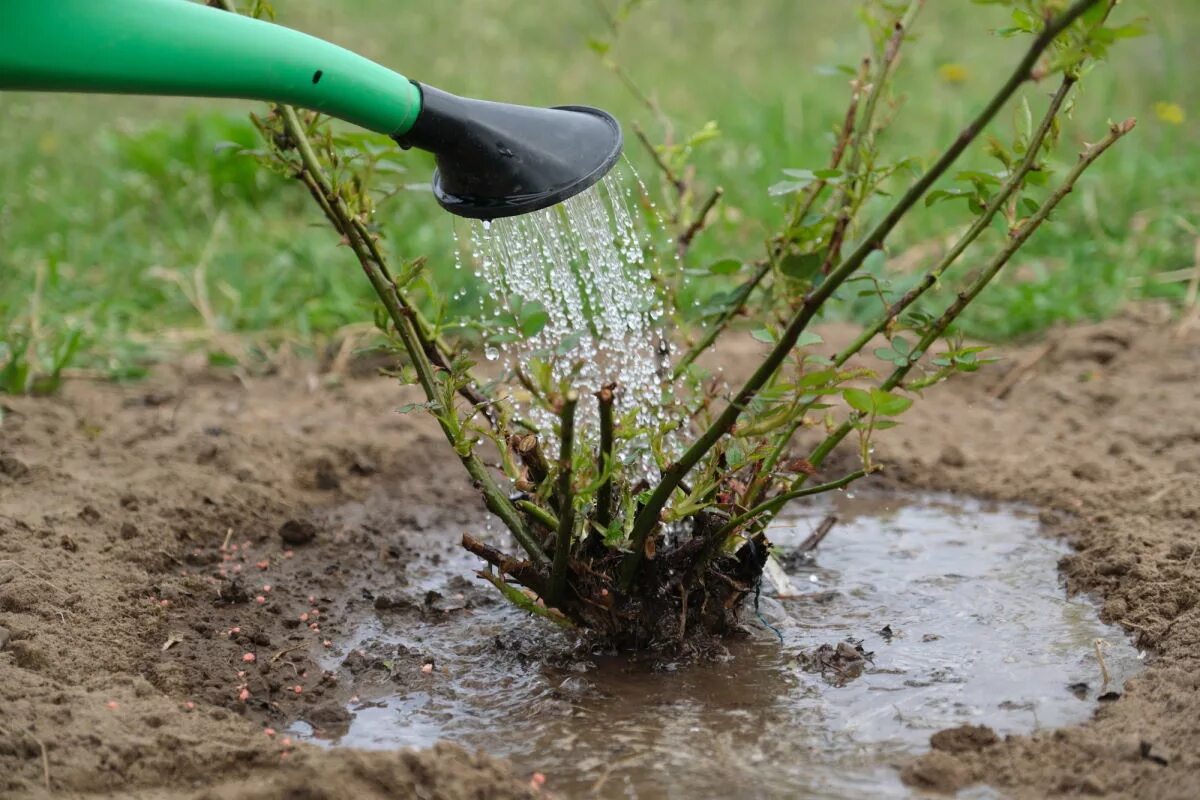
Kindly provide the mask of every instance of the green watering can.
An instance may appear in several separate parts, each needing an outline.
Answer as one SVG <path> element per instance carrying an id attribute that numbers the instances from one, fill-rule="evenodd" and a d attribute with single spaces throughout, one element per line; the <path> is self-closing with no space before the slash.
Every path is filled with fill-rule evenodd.
<path id="1" fill-rule="evenodd" d="M 415 147 L 434 153 L 438 166 L 432 185 L 441 206 L 460 216 L 489 219 L 526 213 L 552 206 L 592 186 L 612 168 L 623 149 L 620 127 L 609 113 L 586 106 L 535 108 L 459 97 L 413 81 L 350 51 L 292 29 L 182 0 L 0 0 L 0 90 L 20 90 L 170 95 L 235 98 L 285 103 L 315 110 L 391 137 L 404 148 Z"/>

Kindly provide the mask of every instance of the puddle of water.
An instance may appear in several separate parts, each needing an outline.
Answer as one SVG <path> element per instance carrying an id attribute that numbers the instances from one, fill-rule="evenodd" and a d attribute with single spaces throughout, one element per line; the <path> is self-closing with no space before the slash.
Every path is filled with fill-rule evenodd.
<path id="1" fill-rule="evenodd" d="M 771 539 L 784 548 L 799 544 L 827 513 L 840 519 L 811 564 L 793 564 L 789 574 L 800 596 L 790 599 L 763 598 L 758 614 L 746 610 L 755 632 L 746 640 L 729 643 L 729 658 L 713 664 L 658 668 L 611 657 L 547 667 L 543 657 L 569 651 L 567 639 L 530 623 L 503 605 L 455 616 L 442 623 L 390 627 L 377 618 L 362 627 L 361 647 L 403 646 L 437 658 L 437 672 L 397 692 L 395 686 L 364 687 L 349 730 L 333 744 L 373 748 L 425 746 L 443 738 L 511 759 L 519 770 L 544 772 L 550 790 L 565 796 L 654 798 L 908 796 L 892 764 L 927 747 L 931 732 L 963 723 L 987 724 L 1003 735 L 1082 722 L 1092 714 L 1101 691 L 1117 690 L 1142 662 L 1120 630 L 1100 623 L 1086 598 L 1066 599 L 1055 566 L 1066 545 L 1042 536 L 1031 510 L 935 495 L 896 504 L 877 498 L 843 496 L 793 509 L 774 526 Z M 851 638 L 871 654 L 858 675 L 805 671 L 801 654 Z M 1106 639 L 1105 658 L 1113 682 L 1102 688 L 1093 641 Z M 442 582 L 469 572 L 472 562 L 444 559 Z"/>

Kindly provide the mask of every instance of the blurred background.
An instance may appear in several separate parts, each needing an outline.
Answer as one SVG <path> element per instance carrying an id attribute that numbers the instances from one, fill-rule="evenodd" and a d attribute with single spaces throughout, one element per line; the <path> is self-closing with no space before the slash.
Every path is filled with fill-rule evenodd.
<path id="1" fill-rule="evenodd" d="M 231 145 L 258 146 L 247 116 L 262 104 L 225 101 L 0 93 L 0 364 L 0 387 L 12 384 L 14 365 L 46 374 L 56 367 L 96 376 L 133 379 L 164 358 L 198 350 L 219 366 L 268 356 L 280 347 L 320 353 L 352 331 L 370 329 L 371 289 L 299 185 L 266 172 Z M 668 115 L 677 141 L 713 123 L 720 134 L 695 150 L 697 191 L 719 185 L 727 192 L 719 213 L 692 251 L 692 265 L 731 256 L 753 260 L 781 214 L 782 200 L 767 193 L 786 168 L 821 168 L 828 157 L 829 133 L 844 112 L 848 79 L 841 67 L 856 64 L 868 47 L 852 0 L 818 3 L 789 0 L 642 0 L 615 35 L 610 23 L 617 1 L 461 0 L 457 2 L 275 0 L 278 22 L 333 40 L 424 82 L 461 94 L 528 104 L 586 103 L 611 110 L 626 128 L 627 154 L 653 192 L 657 186 L 654 164 L 630 133 L 635 122 L 660 142 L 664 129 L 621 72 Z M 1200 4 L 1193 0 L 1126 0 L 1116 20 L 1141 23 L 1145 36 L 1117 42 L 1109 59 L 1088 76 L 1064 138 L 1064 157 L 1103 133 L 1107 119 L 1139 118 L 1139 128 L 1085 177 L 1071 201 L 973 310 L 963 327 L 973 336 L 995 340 L 1034 335 L 1053 324 L 1109 315 L 1139 296 L 1162 296 L 1182 303 L 1200 254 L 1200 165 L 1195 45 L 1200 39 Z M 897 85 L 905 97 L 882 145 L 886 153 L 929 160 L 947 144 L 1022 54 L 1026 40 L 998 38 L 993 31 L 1011 24 L 1003 8 L 954 0 L 930 0 L 900 63 Z M 460 308 L 472 308 L 470 270 L 453 270 L 453 219 L 439 209 L 427 189 L 432 161 L 414 150 L 405 160 L 404 190 L 381 206 L 378 220 L 396 256 L 426 255 L 447 294 L 468 288 Z M 961 203 L 941 203 L 907 222 L 894 237 L 883 272 L 922 269 L 921 246 L 969 220 Z M 987 164 L 979 145 L 966 158 L 963 168 Z M 1030 88 L 1035 110 L 1053 85 Z M 1006 135 L 1014 118 L 1004 111 L 995 123 Z"/>

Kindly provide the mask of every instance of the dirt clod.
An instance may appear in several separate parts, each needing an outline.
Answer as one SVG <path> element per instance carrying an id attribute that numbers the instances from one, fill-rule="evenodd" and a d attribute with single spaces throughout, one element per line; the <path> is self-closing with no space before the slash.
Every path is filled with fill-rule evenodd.
<path id="1" fill-rule="evenodd" d="M 958 727 L 939 731 L 931 736 L 930 743 L 933 749 L 951 753 L 969 752 L 979 750 L 997 743 L 999 739 L 994 730 L 987 726 L 977 725 L 964 725 Z"/>
<path id="2" fill-rule="evenodd" d="M 28 466 L 21 460 L 13 456 L 6 454 L 0 454 L 0 474 L 5 475 L 15 480 L 25 477 L 29 472 Z"/>
<path id="3" fill-rule="evenodd" d="M 970 773 L 966 766 L 953 755 L 939 750 L 934 750 L 904 767 L 901 773 L 902 780 L 908 785 L 937 792 L 950 793 L 956 792 L 971 782 Z"/>
<path id="4" fill-rule="evenodd" d="M 286 544 L 296 546 L 308 544 L 316 538 L 317 528 L 313 523 L 307 520 L 289 519 L 280 527 L 279 532 L 280 539 Z"/>
<path id="5" fill-rule="evenodd" d="M 966 466 L 967 462 L 967 458 L 961 449 L 953 444 L 949 444 L 944 447 L 938 459 L 943 465 L 954 468 L 961 468 Z"/>

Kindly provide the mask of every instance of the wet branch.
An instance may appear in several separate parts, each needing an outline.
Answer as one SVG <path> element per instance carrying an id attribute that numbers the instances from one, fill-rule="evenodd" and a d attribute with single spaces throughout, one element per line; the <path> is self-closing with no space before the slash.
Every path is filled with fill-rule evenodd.
<path id="1" fill-rule="evenodd" d="M 1075 76 L 1068 74 L 1063 79 L 1029 144 L 1025 157 L 988 203 L 983 212 L 943 257 L 936 266 L 928 271 L 919 283 L 911 288 L 900 298 L 890 305 L 880 317 L 863 331 L 849 346 L 835 357 L 834 362 L 839 367 L 857 353 L 923 294 L 933 287 L 966 250 L 989 226 L 995 216 L 1014 193 L 1023 186 L 1027 177 L 1038 165 L 1041 146 L 1054 124 L 1059 112 L 1077 80 Z"/>
<path id="2" fill-rule="evenodd" d="M 575 435 L 575 414 L 578 402 L 578 394 L 573 389 L 565 395 L 560 414 L 561 419 L 558 488 L 560 514 L 548 594 L 545 599 L 550 606 L 560 605 L 565 590 L 571 550 L 574 524 L 574 502 L 572 484 L 572 460 Z"/>
<path id="3" fill-rule="evenodd" d="M 278 109 L 286 132 L 300 155 L 302 180 L 318 200 L 322 210 L 345 239 L 384 306 L 418 374 L 418 378 L 427 399 L 436 409 L 435 415 L 445 435 L 484 497 L 486 507 L 504 522 L 527 553 L 536 560 L 545 561 L 546 557 L 517 510 L 500 489 L 488 469 L 470 449 L 462 449 L 463 433 L 454 409 L 443 407 L 433 370 L 438 364 L 428 355 L 431 349 L 437 350 L 419 328 L 417 311 L 406 302 L 388 273 L 384 259 L 373 240 L 332 189 L 304 128 L 294 108 L 279 104 Z"/>
<path id="4" fill-rule="evenodd" d="M 631 535 L 631 551 L 626 557 L 621 576 L 622 587 L 627 589 L 634 581 L 644 555 L 645 539 L 658 524 L 663 509 L 678 485 L 690 471 L 733 426 L 737 418 L 783 363 L 808 325 L 827 300 L 862 264 L 869 254 L 880 247 L 897 224 L 979 135 L 1000 109 L 1025 82 L 1031 79 L 1039 58 L 1059 34 L 1099 0 L 1077 0 L 1063 14 L 1048 22 L 1010 76 L 991 100 L 926 173 L 912 186 L 844 261 L 817 287 L 807 295 L 781 335 L 776 345 L 719 416 L 679 459 L 665 470 L 662 479 L 636 517 Z"/>
<path id="5" fill-rule="evenodd" d="M 596 495 L 595 523 L 606 532 L 612 521 L 613 501 L 614 442 L 614 420 L 613 416 L 614 394 L 614 386 L 605 386 L 597 394 L 599 421 L 599 447 L 597 473 L 604 477 Z"/>
<path id="6" fill-rule="evenodd" d="M 1059 186 L 1035 214 L 1025 221 L 1020 228 L 1010 233 L 1010 239 L 967 288 L 959 293 L 954 301 L 930 327 L 914 347 L 912 358 L 905 364 L 896 367 L 879 386 L 886 392 L 900 386 L 919 360 L 938 340 L 965 309 L 992 280 L 1049 216 L 1056 207 L 1072 190 L 1079 177 L 1111 146 L 1135 128 L 1136 120 L 1132 119 L 1112 124 L 1107 135 L 1099 141 L 1087 147 L 1080 155 L 1078 161 Z M 820 466 L 823 461 L 850 432 L 861 417 L 857 413 L 852 415 L 822 441 L 811 453 L 808 460 L 814 467 Z M 793 490 L 801 486 L 808 477 L 802 474 L 793 481 Z"/>
<path id="7" fill-rule="evenodd" d="M 878 469 L 877 467 L 871 470 L 861 469 L 848 474 L 839 479 L 815 486 L 797 488 L 781 493 L 770 499 L 733 518 L 719 530 L 717 536 L 723 540 L 734 533 L 744 525 L 766 514 L 774 514 L 788 502 L 797 498 L 819 494 L 843 488 Z"/>
<path id="8" fill-rule="evenodd" d="M 723 196 L 724 192 L 723 187 L 717 186 L 699 210 L 691 223 L 679 236 L 677 242 L 677 252 L 680 258 L 686 255 L 695 237 L 705 228 L 709 214 Z"/>

